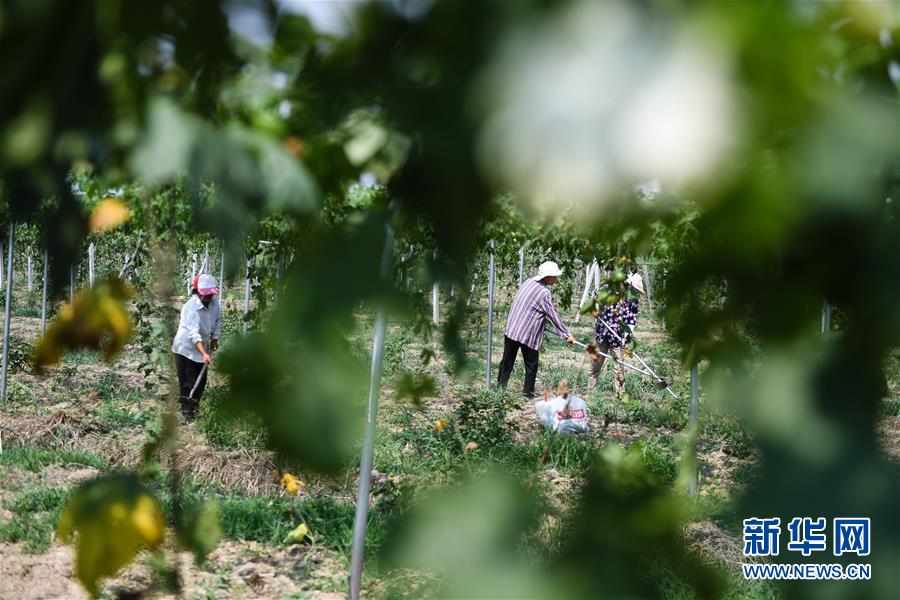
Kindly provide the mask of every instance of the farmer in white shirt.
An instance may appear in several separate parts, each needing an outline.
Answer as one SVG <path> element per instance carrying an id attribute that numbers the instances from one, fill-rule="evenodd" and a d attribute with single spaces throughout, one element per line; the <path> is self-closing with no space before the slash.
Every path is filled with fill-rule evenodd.
<path id="1" fill-rule="evenodd" d="M 195 277 L 191 296 L 182 308 L 179 326 L 172 345 L 179 383 L 181 412 L 186 420 L 192 420 L 196 417 L 200 398 L 205 387 L 207 378 L 204 372 L 195 392 L 190 396 L 204 366 L 211 363 L 210 353 L 217 349 L 221 323 L 221 309 L 217 296 L 219 292 L 215 278 L 207 274 L 202 274 Z"/>

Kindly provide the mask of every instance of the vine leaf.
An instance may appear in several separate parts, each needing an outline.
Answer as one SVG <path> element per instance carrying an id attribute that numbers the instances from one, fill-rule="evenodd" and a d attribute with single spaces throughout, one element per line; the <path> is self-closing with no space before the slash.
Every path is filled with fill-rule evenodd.
<path id="1" fill-rule="evenodd" d="M 133 293 L 126 285 L 117 279 L 111 279 L 98 284 L 93 288 L 80 291 L 76 296 L 73 302 L 62 307 L 56 319 L 48 329 L 35 348 L 33 358 L 35 368 L 39 373 L 45 366 L 57 364 L 66 350 L 73 350 L 81 348 L 90 348 L 104 351 L 105 360 L 110 360 L 123 348 L 131 333 L 132 327 L 124 302 L 132 297 Z"/>
<path id="2" fill-rule="evenodd" d="M 120 569 L 130 563 L 141 549 L 157 549 L 163 541 L 165 524 L 162 507 L 153 494 L 132 475 L 120 474 L 97 478 L 81 485 L 75 492 L 61 516 L 58 526 L 58 537 L 62 543 L 71 543 L 73 530 L 77 535 L 74 539 L 76 554 L 75 572 L 79 580 L 92 595 L 98 592 L 100 579 L 113 575 Z"/>

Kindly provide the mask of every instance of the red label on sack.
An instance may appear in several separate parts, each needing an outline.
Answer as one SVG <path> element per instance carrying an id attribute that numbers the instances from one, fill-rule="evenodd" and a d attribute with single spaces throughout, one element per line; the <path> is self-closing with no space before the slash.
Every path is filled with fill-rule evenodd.
<path id="1" fill-rule="evenodd" d="M 563 420 L 568 419 L 581 419 L 585 418 L 585 409 L 571 409 L 567 418 L 562 411 L 557 413 L 557 417 Z"/>

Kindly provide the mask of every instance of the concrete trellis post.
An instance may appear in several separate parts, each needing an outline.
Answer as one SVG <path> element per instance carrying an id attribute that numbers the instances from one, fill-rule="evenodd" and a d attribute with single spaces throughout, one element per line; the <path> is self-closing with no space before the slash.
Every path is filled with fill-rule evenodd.
<path id="1" fill-rule="evenodd" d="M 7 264 L 7 274 L 5 294 L 4 320 L 3 337 L 2 370 L 2 376 L 0 376 L 0 399 L 5 401 L 6 397 L 8 370 L 9 341 L 10 333 L 10 316 L 12 297 L 12 287 L 14 279 L 13 274 L 13 263 L 15 228 L 14 224 L 10 222 L 9 229 L 8 251 Z"/>
<path id="2" fill-rule="evenodd" d="M 33 289 L 33 263 L 32 250 L 30 247 L 26 250 L 27 254 L 26 258 L 27 268 L 27 291 L 30 293 Z"/>
<path id="3" fill-rule="evenodd" d="M 131 265 L 135 260 L 138 254 L 143 235 L 143 231 L 139 231 L 133 251 L 126 254 L 123 264 L 118 275 L 119 279 L 124 279 Z"/>
<path id="4" fill-rule="evenodd" d="M 524 244 L 520 246 L 519 253 L 519 261 L 518 280 L 518 284 L 520 288 L 523 282 L 524 270 Z"/>
<path id="5" fill-rule="evenodd" d="M 193 283 L 194 279 L 197 274 L 197 254 L 193 253 L 191 261 L 191 269 L 189 278 L 187 284 L 187 293 L 190 294 L 193 288 Z"/>
<path id="6" fill-rule="evenodd" d="M 282 277 L 282 259 L 280 255 L 276 263 L 276 279 L 274 283 L 274 288 L 273 305 L 277 305 L 279 300 Z"/>
<path id="7" fill-rule="evenodd" d="M 69 292 L 70 303 L 74 302 L 74 288 L 75 268 L 73 263 L 70 267 L 70 294 Z"/>
<path id="8" fill-rule="evenodd" d="M 648 266 L 645 261 L 642 266 L 643 277 L 646 289 L 648 305 L 649 308 L 652 312 L 654 309 L 652 294 L 652 286 L 650 274 Z"/>
<path id="9" fill-rule="evenodd" d="M 694 364 L 690 370 L 690 407 L 689 430 L 694 432 L 694 439 L 691 450 L 694 456 L 694 471 L 689 482 L 689 494 L 693 496 L 697 495 L 699 483 L 699 472 L 696 463 L 696 450 L 697 444 L 696 437 L 698 433 L 699 403 L 699 384 L 698 365 Z"/>
<path id="10" fill-rule="evenodd" d="M 439 283 L 436 278 L 432 288 L 432 320 L 434 325 L 439 325 Z M 435 250 L 433 256 L 436 261 L 437 258 L 437 250 Z"/>
<path id="11" fill-rule="evenodd" d="M 92 288 L 94 287 L 95 276 L 94 265 L 95 250 L 95 246 L 93 242 L 90 242 L 88 249 L 88 267 L 89 287 Z"/>
<path id="12" fill-rule="evenodd" d="M 493 309 L 494 299 L 495 277 L 494 246 L 494 241 L 491 239 L 490 246 L 489 261 L 488 284 L 488 308 L 486 370 L 486 387 L 490 388 L 491 383 L 492 361 L 493 323 Z"/>
<path id="13" fill-rule="evenodd" d="M 821 333 L 824 334 L 831 330 L 832 318 L 832 306 L 829 302 L 825 301 L 822 308 L 821 329 Z"/>
<path id="14" fill-rule="evenodd" d="M 246 267 L 245 291 L 244 306 L 244 314 L 243 333 L 246 334 L 248 326 L 247 320 L 247 316 L 249 312 L 251 283 L 250 272 L 252 259 L 248 257 Z"/>
<path id="15" fill-rule="evenodd" d="M 224 274 L 225 258 L 224 243 L 221 250 L 220 265 L 220 275 L 219 280 L 220 294 L 220 298 L 224 297 L 225 286 L 224 281 Z"/>
<path id="16" fill-rule="evenodd" d="M 350 600 L 358 600 L 360 596 L 362 572 L 371 483 L 375 433 L 382 366 L 386 333 L 387 313 L 383 305 L 377 309 L 373 344 L 367 417 L 360 463 L 360 477 L 353 534 L 349 594 Z M 388 278 L 394 243 L 394 232 L 391 226 L 386 224 L 386 236 L 381 265 L 381 276 L 384 281 Z"/>
<path id="17" fill-rule="evenodd" d="M 208 269 L 209 257 L 209 243 L 206 241 L 203 259 L 199 273 L 207 273 Z"/>
<path id="18" fill-rule="evenodd" d="M 579 274 L 580 266 L 575 266 L 572 270 L 573 273 L 572 276 L 574 280 L 570 302 L 569 308 L 571 309 L 573 305 L 579 297 L 579 289 L 578 287 L 580 279 Z"/>
<path id="19" fill-rule="evenodd" d="M 578 307 L 578 311 L 576 317 L 576 322 L 580 322 L 581 312 L 581 307 L 587 302 L 592 285 L 597 290 L 599 290 L 599 278 L 600 280 L 599 266 L 596 260 L 594 260 L 586 267 L 585 286 Z"/>
<path id="20" fill-rule="evenodd" d="M 41 334 L 45 334 L 46 328 L 47 302 L 48 282 L 48 270 L 49 258 L 48 249 L 45 245 L 43 259 L 42 297 L 41 322 Z"/>

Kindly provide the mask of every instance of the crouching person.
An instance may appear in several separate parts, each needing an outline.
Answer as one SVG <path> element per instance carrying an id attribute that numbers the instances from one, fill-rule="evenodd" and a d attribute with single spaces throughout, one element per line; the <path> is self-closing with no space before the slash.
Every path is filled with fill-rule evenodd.
<path id="1" fill-rule="evenodd" d="M 216 296 L 220 293 L 215 278 L 206 273 L 195 277 L 190 299 L 182 306 L 179 326 L 172 345 L 179 383 L 180 407 L 184 420 L 193 420 L 197 416 L 200 398 L 206 386 L 207 374 L 203 367 L 211 363 L 211 352 L 217 350 L 221 324 L 221 311 L 220 304 Z"/>

